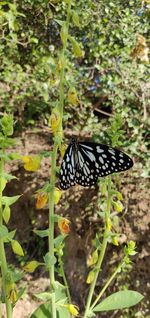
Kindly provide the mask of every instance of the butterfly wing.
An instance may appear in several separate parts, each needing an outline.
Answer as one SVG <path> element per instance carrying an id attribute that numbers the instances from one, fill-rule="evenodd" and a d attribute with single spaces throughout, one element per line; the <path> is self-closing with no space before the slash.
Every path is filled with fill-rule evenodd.
<path id="1" fill-rule="evenodd" d="M 79 144 L 78 143 L 77 158 L 77 162 L 75 176 L 75 182 L 80 185 L 85 186 L 89 186 L 94 185 L 97 181 L 98 177 L 98 173 L 96 172 L 94 159 L 95 159 L 94 155 L 93 154 L 92 147 L 90 154 L 85 153 L 84 148 Z"/>
<path id="2" fill-rule="evenodd" d="M 87 142 L 85 143 L 79 143 L 79 147 L 80 151 L 84 157 L 85 162 L 88 162 L 90 170 L 94 169 L 95 176 L 98 176 L 103 177 L 113 173 L 118 172 L 124 171 L 129 169 L 133 166 L 133 162 L 131 158 L 129 156 L 117 149 L 101 144 Z"/>
<path id="3" fill-rule="evenodd" d="M 59 177 L 60 183 L 60 187 L 62 190 L 66 190 L 67 189 L 71 186 L 75 185 L 75 165 L 76 167 L 75 158 L 75 152 L 74 148 L 71 143 L 66 150 L 66 151 L 61 165 Z"/>

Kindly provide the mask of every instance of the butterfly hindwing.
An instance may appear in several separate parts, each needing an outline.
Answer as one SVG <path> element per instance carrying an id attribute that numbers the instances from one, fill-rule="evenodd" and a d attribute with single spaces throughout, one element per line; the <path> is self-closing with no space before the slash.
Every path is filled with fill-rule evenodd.
<path id="1" fill-rule="evenodd" d="M 59 177 L 60 181 L 60 185 L 61 189 L 65 190 L 69 188 L 71 186 L 75 185 L 75 154 L 74 149 L 72 145 L 73 144 L 70 144 L 67 149 L 64 156 L 61 166 Z"/>

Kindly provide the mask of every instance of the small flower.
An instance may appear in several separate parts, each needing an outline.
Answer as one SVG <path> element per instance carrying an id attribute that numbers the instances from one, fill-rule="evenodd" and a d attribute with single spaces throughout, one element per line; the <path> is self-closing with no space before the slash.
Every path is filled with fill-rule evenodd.
<path id="1" fill-rule="evenodd" d="M 59 148 L 60 152 L 62 157 L 64 157 L 64 155 L 68 146 L 67 145 L 63 143 L 63 145 L 62 143 L 60 147 Z"/>
<path id="2" fill-rule="evenodd" d="M 56 187 L 54 191 L 54 201 L 55 205 L 57 205 L 60 199 L 63 192 L 64 191 L 62 191 L 58 188 Z"/>
<path id="3" fill-rule="evenodd" d="M 28 155 L 26 156 L 22 156 L 22 158 L 21 158 L 24 164 L 24 168 L 26 171 L 30 171 L 34 172 L 38 170 L 40 166 L 41 160 L 42 159 L 38 156 L 34 156 Z"/>
<path id="4" fill-rule="evenodd" d="M 48 194 L 46 193 L 40 192 L 42 193 L 37 193 L 36 196 L 37 201 L 36 202 L 36 209 L 40 209 L 44 208 L 47 203 L 48 199 Z"/>
<path id="5" fill-rule="evenodd" d="M 113 245 L 118 246 L 119 245 L 118 241 L 117 236 L 112 236 L 111 240 L 112 240 Z"/>
<path id="6" fill-rule="evenodd" d="M 7 283 L 7 287 L 6 285 L 9 300 L 14 304 L 16 303 L 17 299 L 17 293 L 16 286 L 14 282 L 11 282 Z"/>
<path id="7" fill-rule="evenodd" d="M 79 309 L 76 305 L 70 304 L 65 305 L 63 306 L 66 307 L 71 314 L 76 317 L 76 315 L 77 317 L 79 313 Z"/>
<path id="8" fill-rule="evenodd" d="M 93 281 L 95 276 L 94 271 L 90 271 L 86 280 L 87 285 L 88 284 L 91 284 Z"/>
<path id="9" fill-rule="evenodd" d="M 87 265 L 88 267 L 92 266 L 97 263 L 98 257 L 98 253 L 96 249 L 92 254 L 93 255 L 90 255 L 87 261 Z"/>
<path id="10" fill-rule="evenodd" d="M 69 227 L 70 221 L 68 219 L 61 217 L 63 218 L 59 218 L 58 222 L 58 226 L 61 233 L 64 234 L 69 234 L 70 232 L 70 225 Z"/>
<path id="11" fill-rule="evenodd" d="M 117 212 L 122 212 L 123 208 L 123 206 L 121 202 L 119 200 L 118 202 L 112 201 L 112 203 L 114 207 Z"/>
<path id="12" fill-rule="evenodd" d="M 53 133 L 54 135 L 57 131 L 57 129 L 60 123 L 60 113 L 58 109 L 56 107 L 52 112 L 51 116 L 49 118 L 49 126 L 50 126 Z"/>
<path id="13" fill-rule="evenodd" d="M 110 218 L 109 217 L 106 223 L 108 223 L 106 225 L 108 230 L 110 231 L 112 227 L 112 223 Z"/>

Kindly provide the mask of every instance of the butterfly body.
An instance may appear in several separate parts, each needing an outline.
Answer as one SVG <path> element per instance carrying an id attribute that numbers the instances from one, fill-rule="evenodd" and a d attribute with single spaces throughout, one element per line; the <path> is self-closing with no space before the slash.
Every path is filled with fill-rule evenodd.
<path id="1" fill-rule="evenodd" d="M 83 186 L 89 186 L 94 185 L 97 181 L 98 177 L 103 177 L 113 173 L 118 172 L 124 171 L 130 169 L 133 165 L 133 161 L 129 156 L 117 149 L 101 144 L 89 142 L 77 142 L 76 139 L 72 138 L 71 142 L 68 147 L 65 153 L 61 166 L 59 178 L 60 180 L 60 188 L 64 190 L 68 189 L 71 186 L 75 185 L 76 183 Z"/>

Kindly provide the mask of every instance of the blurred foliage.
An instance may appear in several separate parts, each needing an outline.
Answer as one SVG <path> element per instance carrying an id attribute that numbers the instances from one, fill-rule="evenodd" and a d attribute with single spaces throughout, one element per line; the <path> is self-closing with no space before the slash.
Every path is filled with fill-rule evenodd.
<path id="1" fill-rule="evenodd" d="M 70 33 L 70 37 L 84 51 L 84 56 L 76 57 L 73 43 L 70 42 L 70 49 L 66 52 L 68 57 L 66 73 L 66 100 L 64 122 L 64 127 L 71 130 L 82 131 L 85 135 L 92 131 L 96 141 L 109 140 L 107 130 L 110 125 L 108 120 L 110 116 L 121 114 L 123 127 L 129 138 L 124 138 L 128 141 L 124 144 L 131 147 L 133 153 L 144 158 L 147 151 L 148 123 L 148 104 L 150 100 L 150 86 L 148 81 L 149 71 L 148 54 L 150 6 L 148 2 L 139 0 L 119 0 L 81 1 L 73 1 L 73 12 Z M 24 125 L 35 125 L 38 119 L 44 124 L 56 102 L 58 97 L 59 75 L 59 53 L 61 46 L 60 30 L 64 16 L 67 1 L 31 0 L 18 0 L 14 1 L 1 1 L 0 6 L 0 35 L 1 39 L 0 48 L 0 90 L 1 112 L 7 111 L 14 112 L 18 121 Z M 79 104 L 70 104 L 67 98 L 67 92 L 73 86 L 78 93 Z"/>

